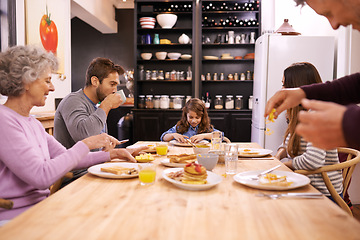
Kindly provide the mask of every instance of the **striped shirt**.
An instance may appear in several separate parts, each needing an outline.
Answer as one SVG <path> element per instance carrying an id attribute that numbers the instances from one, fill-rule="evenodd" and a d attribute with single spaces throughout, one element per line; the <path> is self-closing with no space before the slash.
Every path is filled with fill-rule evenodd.
<path id="1" fill-rule="evenodd" d="M 302 169 L 307 170 L 314 170 L 327 165 L 331 165 L 339 163 L 338 153 L 336 149 L 326 151 L 315 147 L 310 142 L 306 142 L 302 137 L 299 151 L 299 155 L 292 159 L 292 164 L 294 169 L 298 170 Z M 341 194 L 343 191 L 343 187 L 342 183 L 343 179 L 341 169 L 336 171 L 328 172 L 329 178 L 338 194 Z M 318 174 L 307 175 L 310 179 L 313 186 L 322 193 L 327 196 L 331 195 L 326 186 L 324 182 L 320 173 Z M 289 135 L 285 142 L 285 150 L 289 140 Z"/>

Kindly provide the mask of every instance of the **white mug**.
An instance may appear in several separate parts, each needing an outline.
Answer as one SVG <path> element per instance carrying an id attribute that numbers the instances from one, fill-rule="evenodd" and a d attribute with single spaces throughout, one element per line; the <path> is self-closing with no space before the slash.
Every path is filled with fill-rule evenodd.
<path id="1" fill-rule="evenodd" d="M 121 105 L 125 103 L 126 99 L 126 98 L 125 94 L 123 90 L 120 90 L 116 93 L 120 94 L 122 100 Z"/>

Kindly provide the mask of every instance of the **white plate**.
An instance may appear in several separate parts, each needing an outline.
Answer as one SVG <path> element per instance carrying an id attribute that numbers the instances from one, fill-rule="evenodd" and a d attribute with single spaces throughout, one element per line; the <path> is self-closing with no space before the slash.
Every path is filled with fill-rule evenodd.
<path id="1" fill-rule="evenodd" d="M 239 148 L 238 151 L 238 155 L 241 157 L 262 157 L 270 154 L 274 151 L 267 149 L 250 148 Z M 242 152 L 246 149 L 249 149 L 251 154 L 249 154 Z"/>
<path id="2" fill-rule="evenodd" d="M 169 142 L 175 146 L 186 147 L 191 147 L 193 146 L 189 143 L 181 143 L 174 139 L 175 140 L 172 140 Z M 210 143 L 206 140 L 202 140 L 199 142 L 195 144 L 208 144 Z"/>
<path id="3" fill-rule="evenodd" d="M 266 190 L 286 190 L 298 188 L 306 185 L 310 183 L 310 179 L 307 177 L 303 175 L 287 171 L 275 171 L 271 172 L 279 176 L 286 176 L 288 182 L 294 182 L 289 186 L 282 186 L 268 185 L 264 185 L 260 184 L 258 180 L 252 180 L 251 177 L 255 177 L 264 170 L 258 170 L 256 171 L 249 171 L 236 174 L 233 178 L 235 181 L 241 184 L 254 188 Z"/>
<path id="4" fill-rule="evenodd" d="M 114 166 L 119 166 L 129 168 L 133 168 L 138 169 L 138 163 L 105 163 L 101 164 L 95 165 L 89 168 L 88 167 L 88 172 L 94 175 L 105 178 L 121 179 L 138 177 L 138 174 L 134 174 L 130 175 L 126 174 L 121 175 L 117 175 L 112 173 L 104 172 L 101 171 L 101 168 L 105 167 Z"/>
<path id="5" fill-rule="evenodd" d="M 212 172 L 208 171 L 207 172 L 208 176 L 207 177 L 207 183 L 198 185 L 194 184 L 186 184 L 176 180 L 172 179 L 167 176 L 168 173 L 173 172 L 181 171 L 184 169 L 182 168 L 170 168 L 172 169 L 167 169 L 163 171 L 162 175 L 165 180 L 171 183 L 180 188 L 187 190 L 197 191 L 200 190 L 206 190 L 211 188 L 217 185 L 218 184 L 222 181 L 222 177 Z"/>
<path id="6" fill-rule="evenodd" d="M 169 159 L 167 158 L 161 160 L 161 164 L 165 165 L 163 166 L 172 167 L 181 168 L 186 167 L 184 166 L 188 164 L 186 163 L 171 163 Z M 195 161 L 196 163 L 198 162 L 196 161 Z"/>
<path id="7" fill-rule="evenodd" d="M 153 144 L 140 144 L 132 145 L 125 147 L 128 149 L 134 149 L 144 146 L 154 146 L 154 148 L 156 144 L 155 143 Z M 142 152 L 151 153 L 156 153 L 156 149 L 146 149 L 141 151 L 144 151 Z"/>

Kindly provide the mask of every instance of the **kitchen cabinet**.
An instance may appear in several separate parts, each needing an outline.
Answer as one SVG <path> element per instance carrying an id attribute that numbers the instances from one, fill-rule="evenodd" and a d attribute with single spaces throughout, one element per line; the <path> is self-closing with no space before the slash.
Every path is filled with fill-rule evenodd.
<path id="1" fill-rule="evenodd" d="M 134 142 L 143 140 L 152 141 L 158 141 L 162 133 L 166 131 L 172 127 L 180 120 L 182 112 L 181 110 L 160 110 L 138 109 L 133 109 L 134 117 Z M 251 138 L 251 119 L 252 113 L 248 110 L 241 110 L 239 111 L 235 110 L 229 111 L 213 110 L 209 110 L 208 113 L 211 120 L 211 123 L 215 128 L 224 132 L 225 136 L 234 142 L 250 142 Z"/>

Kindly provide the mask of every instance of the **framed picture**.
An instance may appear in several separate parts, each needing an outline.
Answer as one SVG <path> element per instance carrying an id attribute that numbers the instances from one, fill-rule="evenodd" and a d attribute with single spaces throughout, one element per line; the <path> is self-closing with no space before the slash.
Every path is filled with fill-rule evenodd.
<path id="1" fill-rule="evenodd" d="M 16 44 L 16 1 L 10 0 L 4 0 L 0 1 L 0 41 L 1 45 L 0 46 L 0 50 L 3 51 L 10 46 L 12 46 Z"/>

